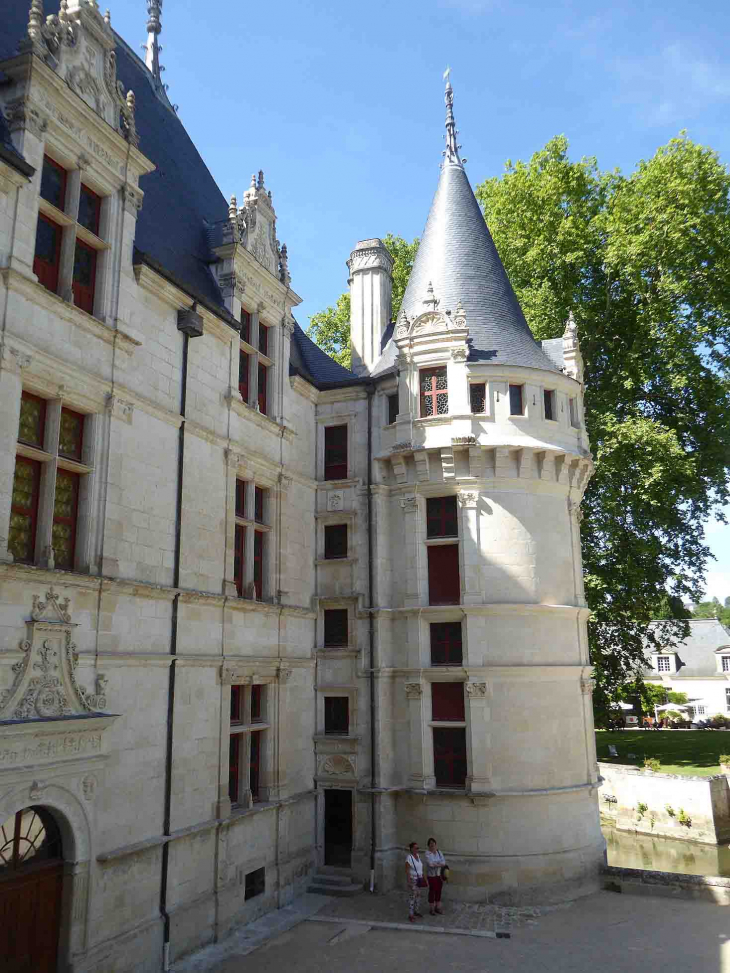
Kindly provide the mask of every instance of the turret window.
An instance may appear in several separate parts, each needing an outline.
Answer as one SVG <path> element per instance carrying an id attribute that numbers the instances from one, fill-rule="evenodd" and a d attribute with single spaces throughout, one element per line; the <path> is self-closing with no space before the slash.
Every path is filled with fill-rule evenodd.
<path id="1" fill-rule="evenodd" d="M 445 366 L 436 368 L 424 369 L 420 371 L 420 417 L 431 417 L 448 414 L 448 399 L 447 370 Z"/>
<path id="2" fill-rule="evenodd" d="M 523 386 L 510 384 L 509 387 L 510 413 L 512 415 L 524 415 Z"/>
<path id="3" fill-rule="evenodd" d="M 555 391 L 546 389 L 544 392 L 544 418 L 547 420 L 555 420 Z"/>
<path id="4" fill-rule="evenodd" d="M 486 411 L 486 383 L 472 383 L 469 387 L 471 412 L 475 414 L 480 414 Z"/>
<path id="5" fill-rule="evenodd" d="M 569 398 L 569 409 L 570 423 L 573 428 L 578 428 L 580 424 L 578 418 L 577 401 L 575 397 Z"/>

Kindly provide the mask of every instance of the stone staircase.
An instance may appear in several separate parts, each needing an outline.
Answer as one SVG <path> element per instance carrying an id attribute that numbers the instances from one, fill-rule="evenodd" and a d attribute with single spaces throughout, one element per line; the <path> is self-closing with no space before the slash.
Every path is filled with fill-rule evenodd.
<path id="1" fill-rule="evenodd" d="M 354 882 L 350 869 L 331 866 L 320 866 L 314 876 L 308 890 L 310 892 L 340 897 L 352 897 L 359 894 L 363 891 L 362 885 Z"/>

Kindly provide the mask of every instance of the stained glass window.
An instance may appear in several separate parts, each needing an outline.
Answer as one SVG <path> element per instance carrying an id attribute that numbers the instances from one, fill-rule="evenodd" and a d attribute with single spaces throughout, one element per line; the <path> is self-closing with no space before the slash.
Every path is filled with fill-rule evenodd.
<path id="1" fill-rule="evenodd" d="M 474 383 L 469 385 L 470 396 L 471 412 L 476 414 L 485 413 L 486 393 L 486 387 L 485 383 Z"/>
<path id="2" fill-rule="evenodd" d="M 32 563 L 34 559 L 37 515 L 41 472 L 41 463 L 17 455 L 14 479 L 8 545 L 8 549 L 17 562 Z"/>
<path id="3" fill-rule="evenodd" d="M 80 462 L 82 461 L 84 416 L 63 407 L 61 413 L 59 439 L 59 455 Z"/>
<path id="4" fill-rule="evenodd" d="M 44 449 L 44 436 L 46 401 L 28 392 L 22 392 L 18 439 L 22 442 L 40 449 Z"/>
<path id="5" fill-rule="evenodd" d="M 448 414 L 447 367 L 434 368 L 421 370 L 420 375 L 420 417 L 425 417 Z"/>
<path id="6" fill-rule="evenodd" d="M 79 484 L 79 475 L 59 468 L 57 472 L 52 533 L 52 546 L 54 551 L 55 567 L 64 569 L 72 570 L 74 566 L 74 561 Z"/>

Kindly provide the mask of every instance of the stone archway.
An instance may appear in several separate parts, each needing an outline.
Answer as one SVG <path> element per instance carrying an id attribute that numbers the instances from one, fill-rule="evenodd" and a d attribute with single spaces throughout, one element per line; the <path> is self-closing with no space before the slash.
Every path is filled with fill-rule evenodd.
<path id="1" fill-rule="evenodd" d="M 0 951 L 7 973 L 55 973 L 58 967 L 59 942 L 61 929 L 64 876 L 64 852 L 62 830 L 54 813 L 43 805 L 28 805 L 0 821 Z"/>

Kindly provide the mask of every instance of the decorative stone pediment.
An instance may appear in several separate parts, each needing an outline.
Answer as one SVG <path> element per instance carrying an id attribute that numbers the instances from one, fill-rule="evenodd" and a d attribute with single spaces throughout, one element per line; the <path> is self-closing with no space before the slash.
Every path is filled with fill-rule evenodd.
<path id="1" fill-rule="evenodd" d="M 126 96 L 121 82 L 117 80 L 116 43 L 108 15 L 102 16 L 96 0 L 61 0 L 59 13 L 44 19 L 42 0 L 32 0 L 29 13 L 28 36 L 23 46 L 45 61 L 91 109 L 134 144 L 138 145 L 134 116 L 134 94 L 130 91 Z"/>
<path id="2" fill-rule="evenodd" d="M 421 339 L 437 339 L 438 343 L 444 343 L 450 348 L 453 360 L 464 361 L 467 356 L 466 339 L 468 335 L 465 311 L 460 301 L 453 315 L 451 309 L 440 309 L 440 301 L 434 294 L 433 286 L 429 284 L 423 303 L 423 311 L 411 320 L 402 308 L 396 321 L 395 334 L 396 343 L 402 354 L 408 347 L 416 351 Z"/>
<path id="3" fill-rule="evenodd" d="M 28 720 L 96 713 L 106 708 L 106 676 L 97 674 L 95 693 L 90 693 L 78 685 L 76 675 L 78 657 L 72 636 L 75 625 L 71 620 L 68 597 L 61 601 L 51 586 L 44 599 L 34 596 L 30 619 L 27 623 L 27 638 L 19 642 L 22 658 L 11 667 L 15 678 L 10 689 L 0 693 L 0 719 L 13 719 Z"/>
<path id="4" fill-rule="evenodd" d="M 342 754 L 331 754 L 320 760 L 319 771 L 319 776 L 348 777 L 355 776 L 356 771 L 355 767 L 356 755 L 346 756 Z"/>

